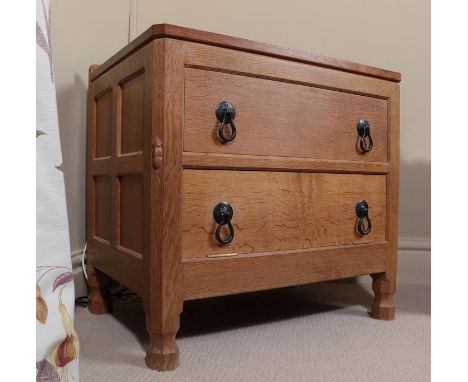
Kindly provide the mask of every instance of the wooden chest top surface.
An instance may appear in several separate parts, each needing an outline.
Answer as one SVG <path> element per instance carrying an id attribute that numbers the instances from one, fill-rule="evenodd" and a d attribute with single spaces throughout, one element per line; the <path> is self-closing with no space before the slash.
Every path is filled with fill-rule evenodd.
<path id="1" fill-rule="evenodd" d="M 170 38 L 179 40 L 195 42 L 237 50 L 260 54 L 273 57 L 291 60 L 344 71 L 397 82 L 401 81 L 401 74 L 397 72 L 330 57 L 316 53 L 304 52 L 274 45 L 226 35 L 198 30 L 164 23 L 153 25 L 122 49 L 99 66 L 90 76 L 90 80 L 92 81 L 133 53 L 145 45 L 154 40 L 162 38 Z"/>

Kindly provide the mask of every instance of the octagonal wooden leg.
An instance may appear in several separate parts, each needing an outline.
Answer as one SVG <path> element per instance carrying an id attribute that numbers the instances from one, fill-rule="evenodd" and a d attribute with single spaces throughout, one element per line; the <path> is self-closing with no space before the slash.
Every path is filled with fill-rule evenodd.
<path id="1" fill-rule="evenodd" d="M 176 333 L 170 333 L 168 334 L 150 334 L 150 340 L 146 352 L 146 363 L 149 368 L 161 371 L 167 371 L 174 370 L 179 364 L 179 349 L 175 339 Z"/>
<path id="2" fill-rule="evenodd" d="M 395 317 L 395 306 L 394 302 L 395 286 L 395 281 L 390 279 L 387 273 L 372 274 L 373 281 L 372 288 L 375 294 L 371 310 L 371 317 L 376 319 L 387 320 L 393 320 Z"/>
<path id="3" fill-rule="evenodd" d="M 90 293 L 88 297 L 88 310 L 93 314 L 99 315 L 109 313 L 112 311 L 112 300 L 110 295 L 109 290 L 112 280 L 110 277 L 101 271 L 95 268 L 90 268 L 90 274 L 88 279 L 90 288 Z"/>

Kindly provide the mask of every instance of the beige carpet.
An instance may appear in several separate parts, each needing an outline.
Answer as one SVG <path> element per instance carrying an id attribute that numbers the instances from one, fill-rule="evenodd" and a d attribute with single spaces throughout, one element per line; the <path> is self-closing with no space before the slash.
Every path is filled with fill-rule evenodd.
<path id="1" fill-rule="evenodd" d="M 353 283 L 328 283 L 189 302 L 185 303 L 178 338 L 181 355 L 180 367 L 175 371 L 161 373 L 147 369 L 144 361 L 146 337 L 144 326 L 144 316 L 139 302 L 116 304 L 113 315 L 93 316 L 85 308 L 76 308 L 76 327 L 81 339 L 80 368 L 80 381 L 135 381 L 252 382 L 371 381 L 413 382 L 430 380 L 430 287 L 400 285 L 397 294 L 397 317 L 395 321 L 388 322 L 371 319 L 367 312 L 372 302 L 369 277 L 364 285 Z"/>

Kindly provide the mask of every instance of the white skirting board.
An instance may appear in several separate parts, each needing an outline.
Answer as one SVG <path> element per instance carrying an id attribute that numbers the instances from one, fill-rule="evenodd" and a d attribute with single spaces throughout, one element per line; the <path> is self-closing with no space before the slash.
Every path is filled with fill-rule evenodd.
<path id="1" fill-rule="evenodd" d="M 398 264 L 398 271 L 397 280 L 398 284 L 417 285 L 431 285 L 431 247 L 429 238 L 405 238 L 403 237 L 399 239 Z M 72 260 L 75 288 L 75 297 L 85 296 L 87 293 L 86 285 L 81 266 L 81 258 L 83 249 L 72 251 Z M 366 280 L 364 277 L 362 282 L 367 282 Z"/>
<path id="2" fill-rule="evenodd" d="M 87 289 L 84 275 L 81 263 L 83 248 L 81 249 L 72 251 L 72 264 L 74 280 L 75 294 L 75 298 L 81 297 L 87 295 Z"/>
<path id="3" fill-rule="evenodd" d="M 430 238 L 400 238 L 397 265 L 397 284 L 418 285 L 422 285 L 427 286 L 431 285 L 431 245 Z"/>

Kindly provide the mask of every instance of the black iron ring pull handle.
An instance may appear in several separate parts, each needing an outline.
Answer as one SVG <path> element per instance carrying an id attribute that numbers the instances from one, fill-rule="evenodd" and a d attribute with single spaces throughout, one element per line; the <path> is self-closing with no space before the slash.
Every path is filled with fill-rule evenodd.
<path id="1" fill-rule="evenodd" d="M 357 129 L 359 137 L 359 145 L 360 149 L 363 154 L 368 152 L 372 150 L 373 146 L 373 141 L 370 132 L 370 125 L 368 121 L 364 119 L 358 120 Z"/>
<path id="2" fill-rule="evenodd" d="M 236 113 L 234 105 L 228 101 L 221 101 L 217 106 L 215 110 L 216 117 L 221 124 L 218 129 L 218 135 L 222 143 L 226 143 L 230 142 L 234 140 L 237 132 L 234 121 Z M 227 136 L 225 133 L 225 125 L 229 124 L 231 128 L 231 134 Z"/>
<path id="3" fill-rule="evenodd" d="M 233 240 L 234 236 L 234 229 L 231 221 L 233 214 L 233 210 L 230 204 L 225 202 L 219 202 L 215 207 L 213 211 L 213 215 L 214 219 L 218 225 L 216 229 L 215 234 L 216 238 L 220 245 L 227 245 Z M 221 230 L 224 225 L 228 225 L 229 231 L 229 235 L 226 239 L 221 237 Z"/>
<path id="4" fill-rule="evenodd" d="M 364 200 L 360 200 L 356 205 L 356 214 L 358 218 L 357 225 L 357 229 L 360 235 L 364 236 L 365 235 L 369 234 L 372 228 L 371 220 L 370 219 L 368 215 L 368 203 Z M 364 223 L 367 223 L 367 227 L 366 229 L 366 224 Z"/>

